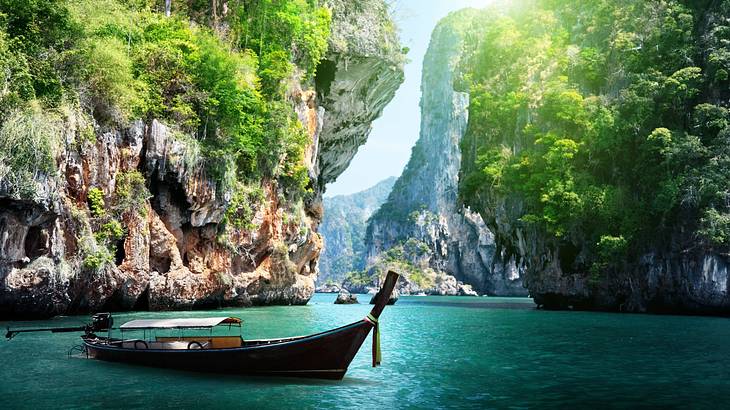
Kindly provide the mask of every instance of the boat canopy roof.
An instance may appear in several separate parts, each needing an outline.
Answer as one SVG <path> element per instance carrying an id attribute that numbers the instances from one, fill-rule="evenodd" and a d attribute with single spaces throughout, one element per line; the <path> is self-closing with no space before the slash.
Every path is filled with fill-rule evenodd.
<path id="1" fill-rule="evenodd" d="M 231 324 L 240 325 L 242 321 L 238 318 L 232 317 L 209 317 L 207 318 L 184 318 L 162 319 L 148 319 L 132 320 L 121 325 L 120 329 L 126 330 L 133 329 L 187 328 L 210 328 L 222 324 Z"/>

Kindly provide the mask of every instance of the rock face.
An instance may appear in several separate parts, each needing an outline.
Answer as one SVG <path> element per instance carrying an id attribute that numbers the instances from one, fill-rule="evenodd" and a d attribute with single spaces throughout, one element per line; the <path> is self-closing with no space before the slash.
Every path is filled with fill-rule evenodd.
<path id="1" fill-rule="evenodd" d="M 402 268 L 402 264 L 386 260 L 378 262 L 367 270 L 362 272 L 365 277 L 358 280 L 357 276 L 347 276 L 342 283 L 342 288 L 354 293 L 376 293 L 379 288 L 379 281 L 388 270 L 394 270 L 402 274 L 395 288 L 399 295 L 427 295 L 450 296 L 479 296 L 471 285 L 459 281 L 453 276 L 441 271 L 436 271 L 426 265 L 431 256 L 421 257 L 417 264 Z M 405 258 L 411 259 L 412 255 Z"/>
<path id="2" fill-rule="evenodd" d="M 332 283 L 328 283 L 319 286 L 315 289 L 317 293 L 338 293 L 342 290 L 341 287 L 336 284 Z"/>
<path id="3" fill-rule="evenodd" d="M 307 204 L 282 202 L 276 182 L 262 179 L 256 188 L 262 192 L 262 201 L 252 204 L 252 227 L 235 228 L 222 223 L 232 192 L 218 187 L 200 167 L 191 167 L 192 148 L 166 125 L 154 120 L 111 129 L 84 122 L 85 115 L 72 112 L 59 129 L 61 145 L 55 151 L 55 173 L 36 173 L 33 200 L 19 200 L 11 181 L 0 179 L 0 317 L 13 319 L 47 317 L 51 315 L 106 310 L 183 309 L 270 304 L 306 304 L 313 293 L 323 241 L 317 230 L 322 213 L 320 189 Z M 315 186 L 320 188 L 341 173 L 370 131 L 370 124 L 388 103 L 403 79 L 402 57 L 383 1 L 368 0 L 355 2 L 331 1 L 334 16 L 332 43 L 322 71 L 330 77 L 324 82 L 318 77 L 316 90 L 303 89 L 298 83 L 291 86 L 288 94 L 312 140 L 306 161 Z M 140 201 L 122 214 L 120 238 L 112 255 L 105 254 L 99 242 L 104 228 L 94 214 L 90 192 L 100 189 L 105 208 L 119 208 L 125 199 L 117 186 L 130 183 L 137 174 L 143 183 L 133 190 Z M 93 126 L 93 140 L 81 136 Z"/>
<path id="4" fill-rule="evenodd" d="M 356 296 L 357 295 L 350 294 L 346 289 L 345 291 L 344 289 L 339 292 L 334 304 L 358 304 L 359 302 Z"/>
<path id="5" fill-rule="evenodd" d="M 357 151 L 358 147 L 366 142 L 373 120 L 380 116 L 384 108 L 393 98 L 397 89 L 404 80 L 403 65 L 404 59 L 393 23 L 390 19 L 386 3 L 381 0 L 328 0 L 334 16 L 328 56 L 318 67 L 316 80 L 320 106 L 324 108 L 323 125 L 320 136 L 314 143 L 316 156 L 312 173 L 317 179 L 319 192 L 324 192 L 325 185 L 335 180 L 347 167 Z"/>
<path id="6" fill-rule="evenodd" d="M 467 94 L 453 91 L 453 72 L 460 58 L 463 38 L 474 14 L 474 10 L 465 10 L 451 15 L 440 22 L 434 32 L 424 61 L 421 106 L 422 111 L 421 132 L 406 169 L 396 183 L 388 199 L 373 216 L 367 229 L 366 240 L 368 264 L 376 263 L 382 253 L 407 240 L 415 240 L 429 248 L 427 265 L 439 272 L 443 272 L 472 285 L 479 292 L 494 295 L 526 295 L 518 268 L 512 259 L 503 263 L 498 256 L 493 235 L 478 214 L 460 205 L 458 199 L 458 180 L 461 157 L 459 145 L 466 129 L 469 99 Z M 419 265 L 419 261 L 410 260 L 410 264 Z"/>
<path id="7" fill-rule="evenodd" d="M 477 292 L 474 291 L 470 285 L 459 282 L 452 276 L 446 276 L 442 279 L 437 281 L 434 287 L 429 293 L 430 295 L 447 296 L 478 296 Z"/>
<path id="8" fill-rule="evenodd" d="M 320 274 L 316 283 L 323 284 L 329 282 L 340 283 L 347 272 L 364 269 L 366 256 L 364 241 L 368 218 L 377 210 L 386 199 L 392 188 L 395 181 L 394 177 L 385 180 L 364 191 L 353 194 L 324 198 L 324 214 L 319 232 L 324 238 L 324 247 L 320 259 Z"/>

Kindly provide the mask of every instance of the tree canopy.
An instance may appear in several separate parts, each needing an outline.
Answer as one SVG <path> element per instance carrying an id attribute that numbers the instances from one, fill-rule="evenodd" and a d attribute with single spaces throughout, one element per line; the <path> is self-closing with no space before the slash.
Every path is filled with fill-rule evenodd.
<path id="1" fill-rule="evenodd" d="M 487 9 L 472 27 L 457 87 L 471 94 L 468 131 L 462 143 L 463 158 L 460 194 L 465 203 L 490 214 L 488 210 L 506 202 L 523 211 L 517 225 L 538 229 L 558 243 L 578 247 L 581 256 L 569 269 L 601 275 L 640 254 L 648 245 L 667 244 L 672 233 L 682 229 L 694 230 L 697 242 L 727 250 L 730 228 L 730 131 L 727 105 L 730 65 L 730 1 L 722 1 L 712 8 L 694 2 L 670 0 L 637 1 L 633 0 L 608 1 L 533 0 L 521 2 L 507 11 Z"/>

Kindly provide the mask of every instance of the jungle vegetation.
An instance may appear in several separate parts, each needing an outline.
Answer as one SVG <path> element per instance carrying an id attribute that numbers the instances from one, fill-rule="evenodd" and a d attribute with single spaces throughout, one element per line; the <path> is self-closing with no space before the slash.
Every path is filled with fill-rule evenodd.
<path id="1" fill-rule="evenodd" d="M 574 248 L 578 257 L 568 269 L 599 275 L 619 268 L 622 261 L 632 260 L 651 246 L 670 247 L 679 236 L 688 242 L 673 245 L 688 250 L 700 245 L 726 252 L 730 243 L 730 112 L 728 106 L 730 79 L 730 1 L 629 0 L 609 1 L 536 0 L 519 2 L 507 11 L 495 9 L 484 11 L 471 30 L 456 88 L 471 93 L 468 131 L 462 143 L 463 160 L 460 193 L 463 202 L 485 213 L 494 228 L 497 222 L 491 210 L 504 205 L 519 212 L 517 226 L 536 230 L 562 247 Z"/>
<path id="2" fill-rule="evenodd" d="M 164 0 L 0 0 L 0 121 L 5 143 L 0 143 L 0 158 L 8 159 L 0 173 L 20 181 L 41 171 L 52 171 L 52 140 L 60 138 L 59 133 L 50 135 L 48 129 L 57 129 L 58 117 L 65 112 L 79 110 L 92 118 L 97 127 L 120 126 L 133 119 L 161 120 L 182 134 L 190 135 L 207 173 L 220 182 L 254 181 L 264 178 L 278 179 L 288 195 L 306 196 L 309 181 L 302 157 L 308 138 L 285 95 L 286 80 L 312 81 L 317 66 L 326 51 L 330 27 L 330 11 L 315 0 L 243 0 L 223 2 L 216 0 L 172 0 L 170 14 L 166 16 Z M 20 123 L 24 129 L 37 129 L 32 140 L 37 142 L 39 153 L 31 155 L 13 144 Z M 30 127 L 28 123 L 46 124 L 53 123 L 55 127 Z M 28 156 L 34 156 L 33 169 L 27 170 Z M 24 158 L 12 158 L 17 153 Z"/>

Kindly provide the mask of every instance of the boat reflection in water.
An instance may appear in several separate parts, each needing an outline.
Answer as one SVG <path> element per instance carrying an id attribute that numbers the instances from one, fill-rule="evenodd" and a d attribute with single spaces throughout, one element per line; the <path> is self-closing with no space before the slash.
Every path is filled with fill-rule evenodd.
<path id="1" fill-rule="evenodd" d="M 400 275 L 390 271 L 374 302 L 374 306 L 369 315 L 362 320 L 337 328 L 312 335 L 275 339 L 246 340 L 240 336 L 212 336 L 212 329 L 218 326 L 241 327 L 240 318 L 225 317 L 148 320 L 134 320 L 121 325 L 122 337 L 112 339 L 113 319 L 109 313 L 95 314 L 90 324 L 80 328 L 27 329 L 9 330 L 5 337 L 11 338 L 20 333 L 32 331 L 50 331 L 55 332 L 86 331 L 82 338 L 87 357 L 102 360 L 149 366 L 207 372 L 333 379 L 339 380 L 343 378 L 351 362 L 368 335 L 373 329 L 373 366 L 380 364 L 380 349 L 378 329 L 378 319 L 386 305 Z M 209 335 L 170 337 L 155 337 L 149 340 L 124 338 L 124 331 L 158 329 L 189 329 L 208 330 Z M 95 333 L 108 332 L 106 336 L 100 336 Z"/>

